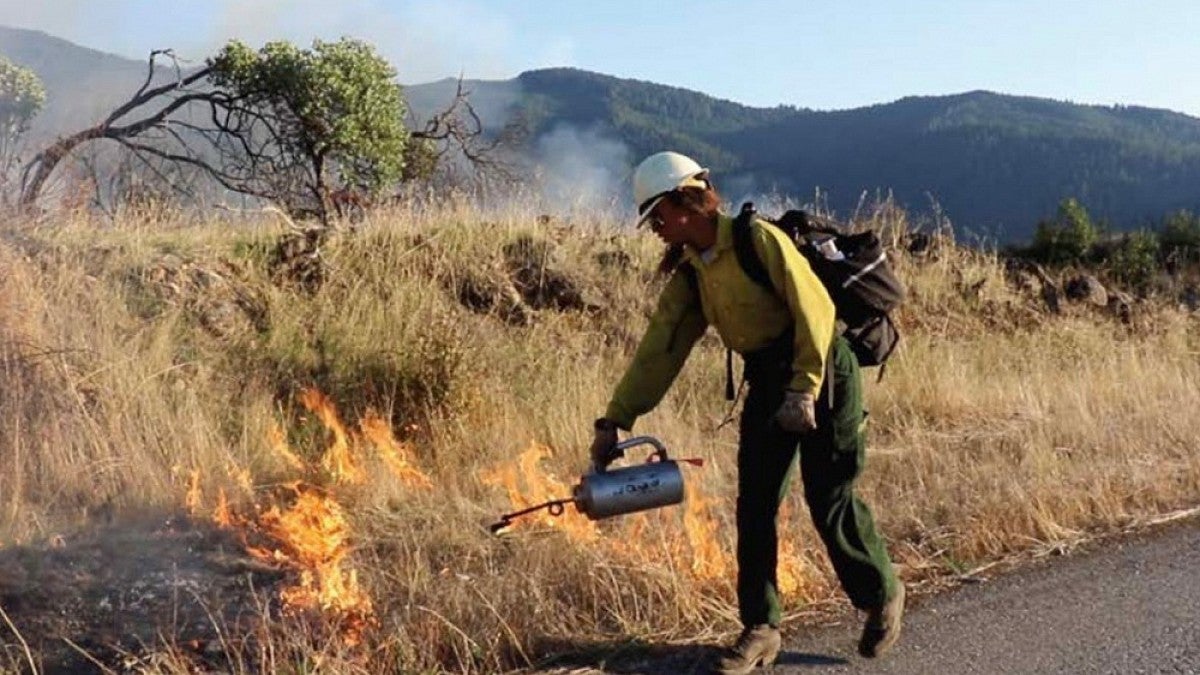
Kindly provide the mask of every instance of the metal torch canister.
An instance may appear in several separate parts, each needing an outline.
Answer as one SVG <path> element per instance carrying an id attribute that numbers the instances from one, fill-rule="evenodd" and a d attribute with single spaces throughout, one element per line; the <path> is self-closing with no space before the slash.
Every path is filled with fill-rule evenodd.
<path id="1" fill-rule="evenodd" d="M 678 463 L 668 458 L 666 448 L 656 439 L 647 435 L 628 439 L 616 446 L 618 451 L 645 444 L 654 445 L 655 451 L 644 464 L 583 475 L 573 490 L 573 500 L 577 510 L 593 520 L 681 503 L 684 497 L 684 479 Z"/>

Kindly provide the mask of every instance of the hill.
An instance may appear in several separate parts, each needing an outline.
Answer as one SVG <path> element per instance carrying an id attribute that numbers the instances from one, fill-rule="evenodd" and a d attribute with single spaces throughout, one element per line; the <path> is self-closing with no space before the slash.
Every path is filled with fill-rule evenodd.
<path id="1" fill-rule="evenodd" d="M 1169 111 L 1132 106 L 1105 107 L 977 91 L 948 96 L 909 97 L 894 102 L 847 110 L 820 111 L 790 106 L 755 108 L 685 89 L 568 68 L 528 71 L 510 80 L 464 82 L 483 121 L 493 134 L 505 127 L 521 131 L 522 151 L 549 174 L 569 177 L 566 189 L 580 189 L 600 172 L 606 179 L 592 189 L 622 197 L 630 168 L 641 156 L 669 147 L 692 155 L 716 172 L 719 187 L 732 202 L 774 191 L 810 200 L 818 189 L 829 207 L 843 214 L 853 209 L 864 192 L 889 191 L 906 207 L 924 211 L 934 199 L 959 228 L 1009 241 L 1027 240 L 1039 219 L 1051 215 L 1060 199 L 1074 195 L 1095 217 L 1127 230 L 1174 210 L 1200 208 L 1200 119 Z M 49 104 L 33 130 L 42 138 L 83 127 L 125 99 L 146 75 L 145 63 L 87 49 L 44 33 L 0 27 L 0 53 L 36 71 L 47 84 Z M 406 86 L 415 124 L 427 117 L 454 94 L 455 80 Z"/>
<path id="2" fill-rule="evenodd" d="M 910 97 L 890 103 L 842 111 L 818 111 L 794 107 L 754 108 L 683 89 L 571 69 L 529 71 L 507 82 L 466 82 L 467 87 L 486 109 L 498 100 L 534 139 L 565 125 L 592 130 L 592 134 L 624 143 L 632 160 L 659 149 L 672 148 L 692 155 L 717 172 L 721 189 L 733 200 L 770 190 L 810 198 L 818 188 L 835 210 L 852 210 L 864 191 L 890 190 L 908 207 L 925 208 L 934 198 L 957 225 L 1010 240 L 1028 238 L 1038 219 L 1050 215 L 1061 198 L 1075 195 L 1098 217 L 1126 229 L 1171 210 L 1200 206 L 1200 119 L 1169 111 L 1138 107 L 1104 107 L 977 91 L 950 96 Z M 415 109 L 442 99 L 453 84 L 446 81 L 407 89 Z"/>
<path id="3" fill-rule="evenodd" d="M 333 235 L 318 252 L 267 214 L 253 221 L 226 211 L 202 222 L 182 211 L 129 212 L 114 221 L 83 212 L 48 227 L 20 226 L 0 233 L 0 562 L 0 671 L 197 673 L 312 672 L 333 673 L 509 673 L 532 663 L 571 673 L 672 644 L 722 643 L 736 635 L 736 425 L 726 424 L 724 349 L 712 331 L 699 342 L 663 403 L 634 427 L 665 442 L 674 458 L 704 458 L 704 466 L 683 465 L 689 496 L 678 506 L 594 522 L 572 508 L 520 518 L 499 538 L 487 527 L 500 515 L 568 494 L 586 464 L 591 426 L 631 359 L 663 282 L 652 273 L 662 244 L 650 233 L 564 226 L 529 209 L 497 214 L 450 204 L 444 209 L 398 205 L 370 213 L 362 227 Z M 1200 408 L 1200 321 L 1166 296 L 1132 299 L 1121 313 L 1068 294 L 1074 273 L 1020 271 L 999 258 L 935 236 L 917 251 L 904 213 L 887 208 L 871 224 L 900 246 L 889 252 L 911 295 L 895 316 L 905 339 L 881 382 L 867 370 L 868 458 L 857 489 L 874 511 L 906 583 L 922 594 L 1013 560 L 1069 550 L 1088 535 L 1176 517 L 1200 501 L 1200 417 L 1179 412 Z M 798 480 L 780 510 L 779 585 L 791 629 L 847 604 L 810 520 Z M 644 461 L 639 447 L 624 462 Z"/>
<path id="4" fill-rule="evenodd" d="M 86 48 L 42 32 L 0 26 L 0 53 L 15 63 L 33 70 L 42 80 L 47 92 L 46 108 L 34 121 L 32 132 L 35 139 L 43 139 L 83 128 L 98 121 L 131 95 L 144 80 L 147 73 L 146 63 Z M 160 76 L 168 75 L 163 68 Z"/>

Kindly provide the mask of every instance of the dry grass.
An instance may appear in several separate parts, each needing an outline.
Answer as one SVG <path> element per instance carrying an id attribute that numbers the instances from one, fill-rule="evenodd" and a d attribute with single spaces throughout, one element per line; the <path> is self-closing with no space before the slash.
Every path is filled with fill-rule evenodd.
<path id="1" fill-rule="evenodd" d="M 630 355 L 655 297 L 653 240 L 614 234 L 609 226 L 540 224 L 528 213 L 486 219 L 466 208 L 437 213 L 379 212 L 355 235 L 337 237 L 326 247 L 327 281 L 311 293 L 273 278 L 269 266 L 277 224 L 231 223 L 200 227 L 150 220 L 104 229 L 84 220 L 12 228 L 0 259 L 0 547 L 31 543 L 130 512 L 181 508 L 191 471 L 200 471 L 205 513 L 219 487 L 245 508 L 289 472 L 268 441 L 271 424 L 286 426 L 292 446 L 307 460 L 319 457 L 329 438 L 295 403 L 301 387 L 314 386 L 330 395 L 348 423 L 377 410 L 411 446 L 434 491 L 407 486 L 374 464 L 366 484 L 335 488 L 354 521 L 354 563 L 373 596 L 378 623 L 358 650 L 335 649 L 288 621 L 269 622 L 250 647 L 230 647 L 228 668 L 340 672 L 492 672 L 626 637 L 679 641 L 707 639 L 736 628 L 731 554 L 735 432 L 722 421 L 723 352 L 707 338 L 662 406 L 638 424 L 682 456 L 705 456 L 709 465 L 688 475 L 701 494 L 688 518 L 678 508 L 565 533 L 573 515 L 495 539 L 485 526 L 510 505 L 504 492 L 482 478 L 538 443 L 550 452 L 539 468 L 566 486 L 584 466 L 590 427 Z M 1006 283 L 1000 260 L 941 242 L 926 257 L 899 262 L 913 298 L 901 315 L 907 341 L 881 383 L 868 385 L 872 456 L 862 484 L 906 578 L 914 581 L 956 572 L 1000 557 L 1115 528 L 1200 502 L 1200 416 L 1200 333 L 1195 316 L 1146 302 L 1130 327 L 1082 307 L 1055 318 Z M 838 598 L 837 590 L 797 494 L 791 496 L 790 609 L 794 614 Z M 581 296 L 580 307 L 555 308 L 566 292 L 525 296 L 505 285 L 522 272 L 544 280 L 561 271 Z M 906 214 L 883 208 L 867 216 L 899 239 L 908 227 Z M 689 517 L 721 553 L 709 558 L 683 530 Z M 187 673 L 186 658 L 168 649 L 157 670 Z"/>

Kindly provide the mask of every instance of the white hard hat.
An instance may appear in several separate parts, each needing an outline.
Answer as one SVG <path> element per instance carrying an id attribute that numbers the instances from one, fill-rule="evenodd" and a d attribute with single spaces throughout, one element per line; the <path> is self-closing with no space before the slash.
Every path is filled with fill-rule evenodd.
<path id="1" fill-rule="evenodd" d="M 636 225 L 640 226 L 659 201 L 668 193 L 683 187 L 707 187 L 707 170 L 692 159 L 676 152 L 665 151 L 651 155 L 642 161 L 635 170 L 633 177 L 634 198 L 638 208 L 638 219 Z"/>

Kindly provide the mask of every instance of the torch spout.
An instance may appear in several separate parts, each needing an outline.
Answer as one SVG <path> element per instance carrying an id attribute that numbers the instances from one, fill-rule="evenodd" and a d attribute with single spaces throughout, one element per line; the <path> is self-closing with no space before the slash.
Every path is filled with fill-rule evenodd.
<path id="1" fill-rule="evenodd" d="M 558 516 L 562 514 L 564 510 L 564 505 L 575 502 L 574 498 L 563 498 L 549 501 L 514 512 L 502 515 L 498 521 L 489 526 L 489 529 L 492 534 L 499 534 L 509 527 L 516 518 L 544 509 L 548 511 L 552 516 Z"/>

